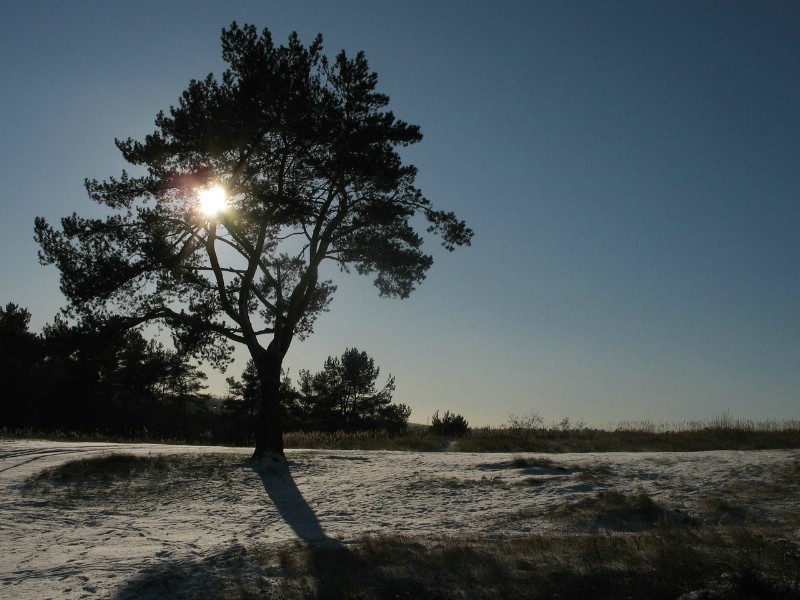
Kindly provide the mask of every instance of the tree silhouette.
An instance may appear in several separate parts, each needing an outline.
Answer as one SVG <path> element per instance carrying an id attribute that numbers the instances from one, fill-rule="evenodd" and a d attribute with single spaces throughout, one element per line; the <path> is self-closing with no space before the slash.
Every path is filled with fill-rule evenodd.
<path id="1" fill-rule="evenodd" d="M 243 414 L 248 418 L 253 417 L 258 414 L 262 394 L 260 379 L 254 363 L 252 359 L 247 361 L 246 365 L 241 375 L 241 381 L 232 376 L 225 379 L 229 389 L 229 395 L 224 404 L 225 408 L 234 413 Z"/>
<path id="2" fill-rule="evenodd" d="M 28 330 L 31 314 L 27 309 L 9 301 L 4 307 L 0 304 L 0 379 L 3 383 L 3 391 L 0 395 L 0 427 L 24 424 L 29 396 L 36 381 L 36 366 L 44 358 L 44 349 L 40 339 Z"/>
<path id="3" fill-rule="evenodd" d="M 223 58 L 229 65 L 219 82 L 211 74 L 202 81 L 192 80 L 176 106 L 156 116 L 156 131 L 142 141 L 116 140 L 123 157 L 142 174 L 85 182 L 90 197 L 113 211 L 105 220 L 70 216 L 62 219 L 60 231 L 38 217 L 34 227 L 42 264 L 55 264 L 61 272 L 61 288 L 74 315 L 100 320 L 112 327 L 128 328 L 156 320 L 172 329 L 176 350 L 223 365 L 230 357 L 232 341 L 247 347 L 261 382 L 262 396 L 257 420 L 254 458 L 284 451 L 279 409 L 281 366 L 293 340 L 311 334 L 315 318 L 328 307 L 335 286 L 319 276 L 325 260 L 374 278 L 380 295 L 406 298 L 424 278 L 433 258 L 420 250 L 423 241 L 410 222 L 416 215 L 428 220 L 428 232 L 439 235 L 447 250 L 469 243 L 473 232 L 451 212 L 437 211 L 414 185 L 416 168 L 403 163 L 396 148 L 421 141 L 420 129 L 393 117 L 362 52 L 351 58 L 343 51 L 331 60 L 322 54 L 321 35 L 306 48 L 293 33 L 285 46 L 275 46 L 269 31 L 233 24 L 222 32 Z M 225 191 L 229 205 L 215 214 L 203 213 L 197 198 L 214 185 Z"/>
<path id="4" fill-rule="evenodd" d="M 371 357 L 355 348 L 347 348 L 341 357 L 328 357 L 321 371 L 313 375 L 307 371 L 301 371 L 300 378 L 301 396 L 307 419 L 315 429 L 336 430 L 382 429 L 395 432 L 405 428 L 411 410 L 404 404 L 392 404 L 392 395 L 395 389 L 395 380 L 390 375 L 381 389 L 376 386 L 380 371 Z"/>
<path id="5" fill-rule="evenodd" d="M 444 415 L 440 417 L 438 409 L 431 417 L 431 430 L 434 434 L 441 435 L 452 435 L 460 437 L 469 434 L 469 425 L 467 421 L 462 415 L 453 413 L 446 411 Z"/>

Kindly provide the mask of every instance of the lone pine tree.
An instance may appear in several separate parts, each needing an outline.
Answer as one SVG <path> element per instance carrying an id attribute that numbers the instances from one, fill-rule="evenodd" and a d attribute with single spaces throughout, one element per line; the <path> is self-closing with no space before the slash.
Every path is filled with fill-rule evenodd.
<path id="1" fill-rule="evenodd" d="M 323 430 L 371 430 L 379 429 L 394 433 L 406 428 L 411 409 L 403 404 L 392 404 L 392 396 L 395 390 L 395 379 L 390 375 L 381 389 L 377 385 L 380 369 L 368 354 L 355 348 L 347 348 L 340 357 L 329 356 L 320 372 L 312 374 L 308 371 L 300 371 L 300 403 L 305 417 L 313 428 Z"/>
<path id="2" fill-rule="evenodd" d="M 138 173 L 85 182 L 90 198 L 111 210 L 105 219 L 66 216 L 57 230 L 40 217 L 34 225 L 42 263 L 57 265 L 70 312 L 125 329 L 156 321 L 171 329 L 177 351 L 224 365 L 236 343 L 247 347 L 261 381 L 262 396 L 257 419 L 254 458 L 284 451 L 278 403 L 282 363 L 293 339 L 308 336 L 319 313 L 327 309 L 336 286 L 320 277 L 320 266 L 325 260 L 373 277 L 380 295 L 406 298 L 424 278 L 433 258 L 421 251 L 422 238 L 411 225 L 412 217 L 422 216 L 447 249 L 469 244 L 473 232 L 451 212 L 436 210 L 414 185 L 416 168 L 403 163 L 396 149 L 422 140 L 419 128 L 394 118 L 363 53 L 350 57 L 342 50 L 333 60 L 323 55 L 321 35 L 306 48 L 293 33 L 285 46 L 275 46 L 269 31 L 233 24 L 222 32 L 223 58 L 228 65 L 219 82 L 213 75 L 191 82 L 175 106 L 156 115 L 156 131 L 141 141 L 115 140 L 117 148 Z M 211 208 L 202 199 L 223 199 Z"/>

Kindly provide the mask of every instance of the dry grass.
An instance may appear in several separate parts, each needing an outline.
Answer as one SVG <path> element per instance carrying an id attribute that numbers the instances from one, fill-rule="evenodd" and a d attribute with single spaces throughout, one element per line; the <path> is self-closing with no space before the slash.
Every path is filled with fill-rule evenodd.
<path id="1" fill-rule="evenodd" d="M 628 452 L 655 451 L 751 450 L 785 448 L 800 448 L 800 424 L 793 422 L 784 428 L 761 429 L 751 428 L 709 428 L 686 430 L 671 430 L 658 432 L 631 429 L 603 430 L 599 429 L 547 430 L 516 430 L 500 428 L 490 428 L 474 429 L 471 436 L 455 441 L 450 449 L 454 451 L 475 452 L 540 452 L 544 453 L 624 451 Z"/>
<path id="2" fill-rule="evenodd" d="M 390 435 L 384 432 L 337 432 L 333 433 L 301 432 L 286 433 L 286 448 L 320 448 L 366 450 L 381 450 L 491 452 L 532 452 L 551 453 L 574 452 L 748 450 L 784 448 L 800 448 L 800 421 L 762 422 L 737 420 L 724 416 L 715 419 L 666 425 L 657 425 L 650 422 L 625 422 L 608 429 L 588 428 L 582 425 L 566 427 L 562 424 L 547 428 L 514 426 L 473 428 L 468 436 L 455 439 L 433 435 L 425 429 L 414 429 L 402 435 Z"/>
<path id="3" fill-rule="evenodd" d="M 697 525 L 697 520 L 684 513 L 672 510 L 655 502 L 651 497 L 644 493 L 626 494 L 611 490 L 598 492 L 594 495 L 565 505 L 550 513 L 549 517 L 557 520 L 564 519 L 570 520 L 583 530 L 590 531 L 604 530 L 633 532 L 650 530 L 657 527 L 691 525 Z"/>
<path id="4" fill-rule="evenodd" d="M 748 509 L 734 504 L 728 499 L 717 496 L 705 498 L 699 503 L 699 508 L 705 518 L 712 522 L 720 524 L 744 524 L 750 521 L 752 517 Z"/>
<path id="5" fill-rule="evenodd" d="M 448 447 L 449 442 L 447 438 L 414 431 L 405 434 L 393 435 L 383 431 L 341 432 L 311 432 L 299 431 L 286 433 L 284 437 L 285 448 L 304 449 L 375 450 L 435 452 L 442 451 Z"/>
<path id="6" fill-rule="evenodd" d="M 766 538 L 745 529 L 708 528 L 693 530 L 664 528 L 634 535 L 533 536 L 511 539 L 424 538 L 390 535 L 363 538 L 347 545 L 312 546 L 296 543 L 275 547 L 264 545 L 241 548 L 192 564 L 174 565 L 165 572 L 151 573 L 132 583 L 118 598 L 130 598 L 156 593 L 167 579 L 173 589 L 203 588 L 203 597 L 211 600 L 224 599 L 342 600 L 429 599 L 443 600 L 556 598 L 673 600 L 694 591 L 694 598 L 747 598 L 800 599 L 800 554 L 795 543 Z M 232 572 L 252 574 L 247 580 L 228 576 Z"/>
<path id="7" fill-rule="evenodd" d="M 96 506 L 123 499 L 127 505 L 179 501 L 194 491 L 193 481 L 213 479 L 221 483 L 220 489 L 230 493 L 229 486 L 237 480 L 232 474 L 234 470 L 245 466 L 241 456 L 233 454 L 185 454 L 144 456 L 127 454 L 113 454 L 66 462 L 53 468 L 44 470 L 27 480 L 23 486 L 22 493 L 29 497 L 45 498 L 58 505 L 68 507 L 76 504 Z"/>
<path id="8" fill-rule="evenodd" d="M 600 465 L 595 465 L 584 468 L 575 476 L 577 480 L 586 482 L 593 481 L 598 481 L 610 476 L 614 473 L 608 465 Z"/>
<path id="9" fill-rule="evenodd" d="M 796 488 L 800 487 L 800 459 L 787 466 L 779 476 L 778 481 L 781 485 L 790 486 Z"/>

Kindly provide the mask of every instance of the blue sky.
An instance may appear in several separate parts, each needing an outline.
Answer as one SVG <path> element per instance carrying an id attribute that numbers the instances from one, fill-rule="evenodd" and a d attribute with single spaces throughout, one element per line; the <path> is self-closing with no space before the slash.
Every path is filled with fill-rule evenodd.
<path id="1" fill-rule="evenodd" d="M 397 117 L 421 126 L 425 139 L 403 155 L 419 168 L 418 186 L 441 208 L 453 210 L 476 230 L 472 247 L 449 254 L 430 241 L 435 263 L 423 285 L 406 301 L 379 299 L 370 281 L 354 275 L 341 279 L 331 310 L 319 320 L 314 337 L 293 346 L 286 360 L 290 371 L 320 369 L 325 358 L 354 346 L 369 353 L 397 382 L 396 400 L 412 406 L 412 421 L 425 422 L 436 409 L 460 412 L 474 425 L 503 423 L 510 415 L 538 411 L 549 422 L 566 417 L 604 426 L 623 420 L 679 421 L 711 418 L 726 411 L 745 419 L 800 418 L 800 5 L 793 2 L 235 2 L 7 2 L 0 4 L 0 194 L 3 210 L 0 273 L 0 303 L 15 302 L 32 310 L 34 331 L 52 319 L 62 303 L 55 268 L 39 266 L 31 233 L 35 215 L 54 221 L 69 213 L 102 214 L 85 195 L 82 179 L 115 176 L 125 166 L 112 140 L 151 133 L 156 112 L 175 103 L 190 79 L 222 71 L 219 31 L 234 20 L 269 28 L 280 43 L 295 29 L 307 43 L 321 31 L 328 52 L 364 50 Z M 213 391 L 224 392 L 223 376 L 213 376 Z"/>

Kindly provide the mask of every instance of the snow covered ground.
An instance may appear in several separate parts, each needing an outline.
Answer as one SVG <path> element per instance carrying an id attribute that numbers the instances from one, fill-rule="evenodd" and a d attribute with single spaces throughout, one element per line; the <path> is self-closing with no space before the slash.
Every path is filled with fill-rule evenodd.
<path id="1" fill-rule="evenodd" d="M 229 556 L 233 550 L 299 539 L 324 543 L 346 543 L 370 533 L 439 534 L 505 536 L 586 531 L 586 524 L 566 517 L 564 509 L 603 492 L 648 496 L 676 518 L 699 523 L 705 520 L 739 519 L 765 526 L 778 526 L 799 539 L 800 510 L 796 490 L 788 495 L 782 479 L 800 460 L 800 450 L 776 450 L 752 452 L 540 454 L 490 454 L 289 450 L 289 469 L 277 466 L 257 471 L 245 464 L 248 449 L 131 444 L 75 443 L 0 439 L 0 597 L 21 600 L 52 598 L 124 598 L 132 580 L 172 564 L 196 564 L 210 556 Z M 25 480 L 42 470 L 71 460 L 113 453 L 139 454 L 232 453 L 242 458 L 229 464 L 223 478 L 196 479 L 190 487 L 164 496 L 125 497 L 113 503 L 66 503 L 22 491 Z M 513 459 L 530 458 L 530 466 L 511 468 Z M 148 597 L 170 597 L 167 585 L 163 594 Z"/>

